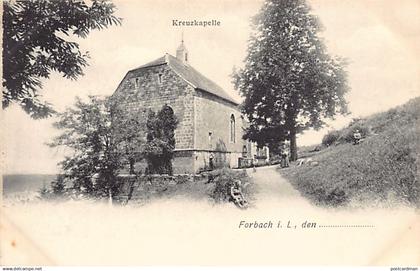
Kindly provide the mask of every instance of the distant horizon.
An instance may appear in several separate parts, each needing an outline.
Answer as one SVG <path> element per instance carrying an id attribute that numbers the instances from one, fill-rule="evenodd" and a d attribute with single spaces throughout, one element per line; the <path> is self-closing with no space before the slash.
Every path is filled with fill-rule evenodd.
<path id="1" fill-rule="evenodd" d="M 56 175 L 60 173 L 39 173 L 33 172 L 35 173 L 6 173 L 2 174 L 3 178 L 4 176 L 15 175 Z"/>

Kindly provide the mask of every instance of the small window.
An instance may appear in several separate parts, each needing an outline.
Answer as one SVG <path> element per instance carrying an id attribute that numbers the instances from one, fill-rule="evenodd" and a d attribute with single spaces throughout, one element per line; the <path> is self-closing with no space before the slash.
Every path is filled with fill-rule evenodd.
<path id="1" fill-rule="evenodd" d="M 141 79 L 137 78 L 135 80 L 135 88 L 138 89 L 140 85 L 140 80 Z"/>
<path id="2" fill-rule="evenodd" d="M 161 84 L 162 84 L 163 80 L 163 74 L 158 74 L 158 83 Z"/>
<path id="3" fill-rule="evenodd" d="M 188 53 L 185 53 L 185 62 L 188 62 Z"/>

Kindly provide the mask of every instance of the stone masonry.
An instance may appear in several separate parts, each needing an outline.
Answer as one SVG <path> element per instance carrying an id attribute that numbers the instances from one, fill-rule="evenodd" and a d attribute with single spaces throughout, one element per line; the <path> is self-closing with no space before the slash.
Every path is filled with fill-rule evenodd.
<path id="1" fill-rule="evenodd" d="M 112 96 L 120 95 L 122 101 L 118 106 L 133 113 L 140 114 L 146 118 L 148 110 L 158 111 L 166 104 L 172 108 L 179 122 L 175 135 L 176 144 L 173 165 L 174 173 L 193 173 L 210 167 L 210 163 L 216 166 L 225 165 L 231 167 L 238 167 L 238 158 L 243 155 L 244 149 L 250 145 L 242 139 L 244 121 L 238 108 L 238 103 L 230 97 L 218 86 L 188 65 L 186 47 L 182 44 L 178 49 L 176 58 L 168 54 L 154 61 L 128 72 Z"/>

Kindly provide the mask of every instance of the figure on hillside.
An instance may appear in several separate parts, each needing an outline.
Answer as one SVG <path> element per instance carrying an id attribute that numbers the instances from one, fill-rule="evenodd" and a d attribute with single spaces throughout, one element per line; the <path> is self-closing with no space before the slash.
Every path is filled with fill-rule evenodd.
<path id="1" fill-rule="evenodd" d="M 242 191 L 242 185 L 240 180 L 235 180 L 233 184 L 230 189 L 230 193 L 231 197 L 234 202 L 236 206 L 243 209 L 248 207 L 248 203 L 244 197 Z"/>
<path id="2" fill-rule="evenodd" d="M 362 136 L 359 130 L 358 129 L 356 130 L 355 131 L 353 135 L 354 145 L 356 145 L 360 143 Z"/>

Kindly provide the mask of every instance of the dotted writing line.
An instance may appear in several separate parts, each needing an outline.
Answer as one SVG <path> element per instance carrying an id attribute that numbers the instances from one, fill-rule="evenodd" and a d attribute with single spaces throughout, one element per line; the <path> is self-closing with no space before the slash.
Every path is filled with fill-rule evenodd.
<path id="1" fill-rule="evenodd" d="M 376 226 L 372 225 L 320 225 L 319 228 L 373 228 Z"/>

